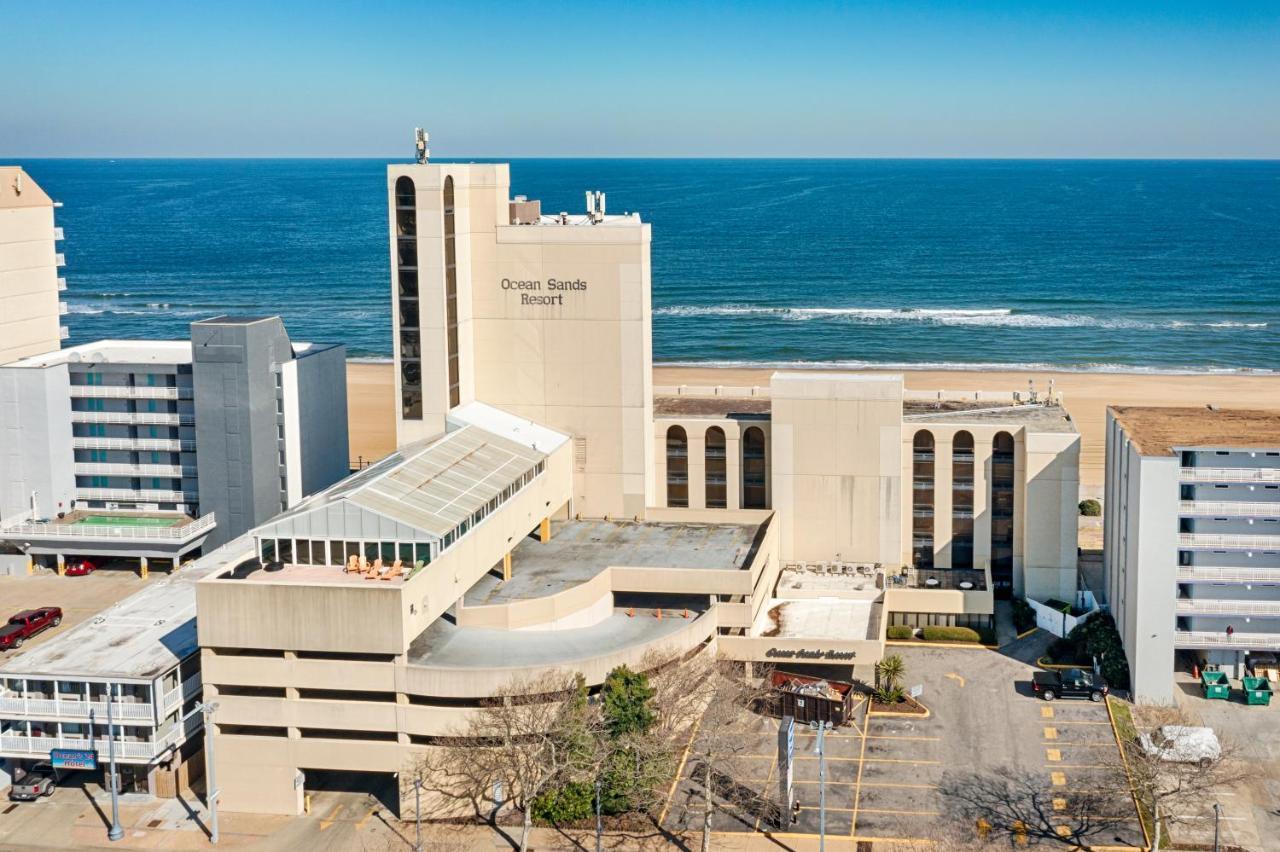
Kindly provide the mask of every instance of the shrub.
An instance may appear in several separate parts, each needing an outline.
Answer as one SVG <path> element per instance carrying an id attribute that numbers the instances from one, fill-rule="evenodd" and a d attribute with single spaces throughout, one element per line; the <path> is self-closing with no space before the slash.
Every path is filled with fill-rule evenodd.
<path id="1" fill-rule="evenodd" d="M 1012 615 L 1016 632 L 1022 633 L 1036 626 L 1036 614 L 1033 608 L 1023 599 L 1017 598 L 1012 601 Z"/>
<path id="2" fill-rule="evenodd" d="M 1078 507 L 1080 515 L 1086 517 L 1099 517 L 1102 513 L 1102 507 L 1100 501 L 1090 498 L 1079 502 Z"/>
<path id="3" fill-rule="evenodd" d="M 886 631 L 886 638 L 892 640 L 908 640 L 913 638 L 914 634 L 914 628 L 904 625 L 894 625 L 888 627 Z"/>
<path id="4" fill-rule="evenodd" d="M 1048 646 L 1048 654 L 1049 658 L 1056 662 L 1061 662 L 1074 663 L 1078 661 L 1078 650 L 1075 643 L 1068 639 L 1060 638 L 1055 640 Z"/>
<path id="5" fill-rule="evenodd" d="M 552 789 L 535 798 L 531 804 L 533 821 L 545 825 L 563 825 L 575 823 L 590 818 L 594 815 L 594 790 L 591 784 L 584 782 L 571 782 L 561 787 Z"/>
<path id="6" fill-rule="evenodd" d="M 1128 689 L 1130 673 L 1120 638 L 1111 615 L 1100 611 L 1071 631 L 1068 638 L 1074 643 L 1081 658 L 1099 657 L 1103 676 L 1111 686 L 1121 689 Z"/>
<path id="7" fill-rule="evenodd" d="M 882 704 L 889 705 L 894 705 L 902 702 L 905 698 L 905 692 L 901 686 L 893 685 L 883 685 L 873 690 L 873 695 L 876 701 Z"/>
<path id="8" fill-rule="evenodd" d="M 601 691 L 604 720 L 611 736 L 615 737 L 646 732 L 656 721 L 656 715 L 649 705 L 655 694 L 646 674 L 633 672 L 625 665 L 614 669 L 608 675 Z"/>
<path id="9" fill-rule="evenodd" d="M 980 642 L 982 638 L 978 632 L 968 627 L 950 626 L 931 626 L 922 628 L 922 636 L 925 641 L 933 641 L 970 642 L 976 643 Z"/>

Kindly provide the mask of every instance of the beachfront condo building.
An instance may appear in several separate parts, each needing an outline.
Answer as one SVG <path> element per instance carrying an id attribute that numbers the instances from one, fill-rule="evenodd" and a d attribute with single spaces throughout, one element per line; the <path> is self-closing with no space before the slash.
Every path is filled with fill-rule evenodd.
<path id="1" fill-rule="evenodd" d="M 537 202 L 510 195 L 507 165 L 422 163 L 388 167 L 399 449 L 388 457 L 256 526 L 222 565 L 195 583 L 204 696 L 217 705 L 210 731 L 222 804 L 229 810 L 299 814 L 309 789 L 382 783 L 392 801 L 407 793 L 414 760 L 442 738 L 462 736 L 468 721 L 502 689 L 555 671 L 580 673 L 592 690 L 619 664 L 644 671 L 694 654 L 871 681 L 889 625 L 966 625 L 989 632 L 998 594 L 1070 595 L 1075 591 L 1076 431 L 1056 398 L 1014 393 L 907 394 L 900 376 L 835 373 L 777 375 L 767 388 L 652 388 L 648 225 L 637 215 L 606 216 L 603 197 L 589 192 L 585 213 L 543 215 Z"/>
<path id="2" fill-rule="evenodd" d="M 62 571 L 68 560 L 117 561 L 148 569 L 150 563 L 175 568 L 189 554 L 227 541 L 348 474 L 344 347 L 291 342 L 279 317 L 221 317 L 192 323 L 190 341 L 106 340 L 30 356 L 0 368 L 0 566 L 23 573 L 41 565 Z"/>
<path id="3" fill-rule="evenodd" d="M 66 309 L 59 296 L 67 284 L 60 274 L 65 258 L 57 249 L 64 232 L 55 224 L 54 211 L 58 206 L 21 167 L 0 166 L 0 364 L 57 349 L 68 334 L 60 320 Z"/>
<path id="4" fill-rule="evenodd" d="M 1213 665 L 1237 678 L 1252 668 L 1251 656 L 1280 654 L 1280 416 L 1276 412 L 1226 409 L 1114 406 L 1107 411 L 1104 559 L 1107 599 L 1124 643 L 1136 700 L 1165 704 L 1174 702 L 1175 668 Z"/>

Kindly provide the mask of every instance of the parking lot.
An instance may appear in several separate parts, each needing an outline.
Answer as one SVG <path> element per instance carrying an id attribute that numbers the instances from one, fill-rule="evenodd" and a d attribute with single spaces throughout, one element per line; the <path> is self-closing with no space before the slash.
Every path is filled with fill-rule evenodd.
<path id="1" fill-rule="evenodd" d="M 974 791 L 998 791 L 1002 799 L 1000 813 L 1023 814 L 1033 846 L 1038 832 L 1071 832 L 1094 847 L 1142 848 L 1145 840 L 1131 798 L 1116 794 L 1096 803 L 1096 790 L 1123 786 L 1123 765 L 1105 704 L 1063 700 L 1047 704 L 1030 693 L 1032 666 L 991 651 L 937 648 L 893 648 L 906 662 L 906 686 L 923 685 L 921 700 L 931 709 L 926 719 L 876 713 L 860 700 L 850 724 L 827 736 L 826 834 L 859 840 L 939 841 L 944 836 L 973 836 L 977 824 L 965 807 Z M 727 832 L 774 830 L 776 839 L 818 833 L 819 761 L 813 752 L 815 733 L 797 727 L 794 791 L 801 806 L 798 822 L 779 831 L 769 824 L 776 812 L 769 806 L 724 809 L 713 818 L 714 829 Z M 777 801 L 777 719 L 758 718 L 752 725 L 759 737 L 753 749 L 725 761 L 724 774 L 737 784 Z M 701 807 L 701 779 L 687 762 L 667 813 L 668 828 L 696 828 Z"/>
<path id="2" fill-rule="evenodd" d="M 70 576 L 60 577 L 51 572 L 19 576 L 0 576 L 0 602 L 4 606 L 0 613 L 0 619 L 7 620 L 12 614 L 25 609 L 47 606 L 62 607 L 64 619 L 59 627 L 47 630 L 25 642 L 21 649 L 0 653 L 0 663 L 39 646 L 143 587 L 144 581 L 133 571 L 103 569 L 86 576 Z M 157 574 L 151 579 L 161 579 L 163 575 Z"/>

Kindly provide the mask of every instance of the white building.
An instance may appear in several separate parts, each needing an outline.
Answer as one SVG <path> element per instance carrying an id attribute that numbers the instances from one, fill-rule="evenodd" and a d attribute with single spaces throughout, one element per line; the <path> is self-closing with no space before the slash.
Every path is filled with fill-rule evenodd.
<path id="1" fill-rule="evenodd" d="M 1170 704 L 1177 652 L 1186 651 L 1183 662 L 1215 663 L 1237 678 L 1245 672 L 1250 653 L 1280 651 L 1280 412 L 1201 408 L 1110 407 L 1107 421 L 1104 561 L 1108 600 L 1126 649 L 1136 699 Z"/>
<path id="2" fill-rule="evenodd" d="M 58 274 L 65 261 L 56 244 L 63 238 L 62 228 L 55 226 L 54 209 L 59 206 L 19 167 L 2 166 L 0 170 L 0 364 L 56 349 L 68 332 L 60 325 L 65 308 L 58 296 L 65 287 L 65 280 Z"/>

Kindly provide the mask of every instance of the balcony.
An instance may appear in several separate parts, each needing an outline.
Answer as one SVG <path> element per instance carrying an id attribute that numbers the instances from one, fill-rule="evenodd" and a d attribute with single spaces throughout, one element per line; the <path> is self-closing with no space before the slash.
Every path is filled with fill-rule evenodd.
<path id="1" fill-rule="evenodd" d="M 76 488 L 76 499 L 92 500 L 157 503 L 198 503 L 198 493 L 190 492 L 144 489 L 80 488 Z"/>
<path id="2" fill-rule="evenodd" d="M 981 570 L 963 569 L 924 569 L 914 568 L 907 571 L 906 583 L 909 587 L 923 589 L 974 591 L 985 591 L 987 587 L 985 572 Z M 921 542 L 921 544 L 931 546 L 930 542 Z"/>
<path id="3" fill-rule="evenodd" d="M 167 400 L 189 399 L 193 398 L 193 387 L 163 386 L 88 385 L 73 385 L 71 387 L 72 398 L 148 399 Z"/>
<path id="4" fill-rule="evenodd" d="M 58 302 L 58 313 L 60 316 L 65 315 L 69 312 L 69 308 L 67 304 L 63 302 Z"/>
<path id="5" fill-rule="evenodd" d="M 65 277 L 60 277 L 56 280 L 58 281 L 57 288 L 59 292 L 65 292 L 67 288 L 67 282 Z"/>
<path id="6" fill-rule="evenodd" d="M 1197 566 L 1179 566 L 1177 570 L 1177 582 L 1188 583 L 1280 584 L 1280 568 L 1207 567 Z"/>
<path id="7" fill-rule="evenodd" d="M 1235 649 L 1280 650 L 1280 633 L 1243 633 L 1238 631 L 1228 636 L 1225 631 L 1192 631 L 1174 630 L 1174 644 L 1176 648 L 1212 649 L 1216 648 Z"/>
<path id="8" fill-rule="evenodd" d="M 115 438 L 93 437 L 74 437 L 73 442 L 73 449 L 91 449 L 137 451 L 194 452 L 196 448 L 196 442 L 192 440 L 149 438 Z"/>
<path id="9" fill-rule="evenodd" d="M 54 227 L 53 232 L 53 239 L 56 241 L 61 241 L 65 239 L 64 230 L 62 227 Z"/>
<path id="10" fill-rule="evenodd" d="M 1180 480 L 1184 482 L 1232 483 L 1280 483 L 1280 468 L 1244 468 L 1182 467 L 1180 471 Z"/>
<path id="11" fill-rule="evenodd" d="M 1264 617 L 1280 617 L 1280 601 L 1247 601 L 1201 598 L 1178 598 L 1176 602 L 1176 612 L 1180 615 L 1192 616 L 1199 615 L 1234 615 Z"/>
<path id="12" fill-rule="evenodd" d="M 70 337 L 69 329 L 65 326 L 59 326 L 59 336 L 60 340 L 66 340 Z"/>
<path id="13" fill-rule="evenodd" d="M 72 422 L 136 425 L 194 426 L 194 413 L 144 412 L 110 411 L 80 411 L 72 410 Z"/>
<path id="14" fill-rule="evenodd" d="M 76 475 L 91 476 L 95 475 L 102 476 L 159 477 L 171 478 L 192 477 L 197 476 L 197 468 L 192 466 L 157 464 L 133 464 L 90 462 L 78 462 L 73 466 Z"/>
<path id="15" fill-rule="evenodd" d="M 188 678 L 178 686 L 165 693 L 162 703 L 162 708 L 165 713 L 174 707 L 181 704 L 202 692 L 202 676 L 198 673 Z"/>
<path id="16" fill-rule="evenodd" d="M 18 697 L 10 695 L 0 698 L 0 713 L 7 715 L 86 720 L 92 715 L 95 721 L 105 722 L 107 718 L 107 702 L 66 699 Z M 111 712 L 115 720 L 154 724 L 155 715 L 153 705 L 149 702 L 117 702 L 112 703 Z"/>
<path id="17" fill-rule="evenodd" d="M 96 748 L 101 756 L 105 757 L 108 747 L 106 737 L 99 737 L 92 741 L 82 737 L 60 736 L 29 736 L 6 733 L 0 735 L 0 753 L 47 758 L 50 751 L 55 748 L 85 750 Z M 118 760 L 150 762 L 180 745 L 184 740 L 198 732 L 202 726 L 201 716 L 197 713 L 155 741 L 115 740 L 115 753 Z M 95 724 L 99 720 L 95 714 Z M 106 725 L 104 715 L 102 724 Z"/>
<path id="18" fill-rule="evenodd" d="M 6 537 L 20 536 L 44 539 L 63 539 L 79 541 L 100 540 L 186 542 L 206 534 L 217 525 L 215 514 L 211 512 L 197 519 L 165 527 L 138 526 L 126 524 L 114 525 L 97 523 L 93 524 L 22 522 L 3 527 L 0 531 Z"/>
<path id="19" fill-rule="evenodd" d="M 1190 549 L 1243 550 L 1280 550 L 1280 535 L 1247 535 L 1196 533 L 1179 533 L 1179 547 Z"/>
<path id="20" fill-rule="evenodd" d="M 1251 517 L 1280 517 L 1280 502 L 1218 501 L 1180 501 L 1180 514 L 1184 516 Z"/>
<path id="21" fill-rule="evenodd" d="M 66 265 L 65 256 L 64 254 L 60 252 L 55 254 L 55 265 L 58 267 L 63 267 Z"/>

